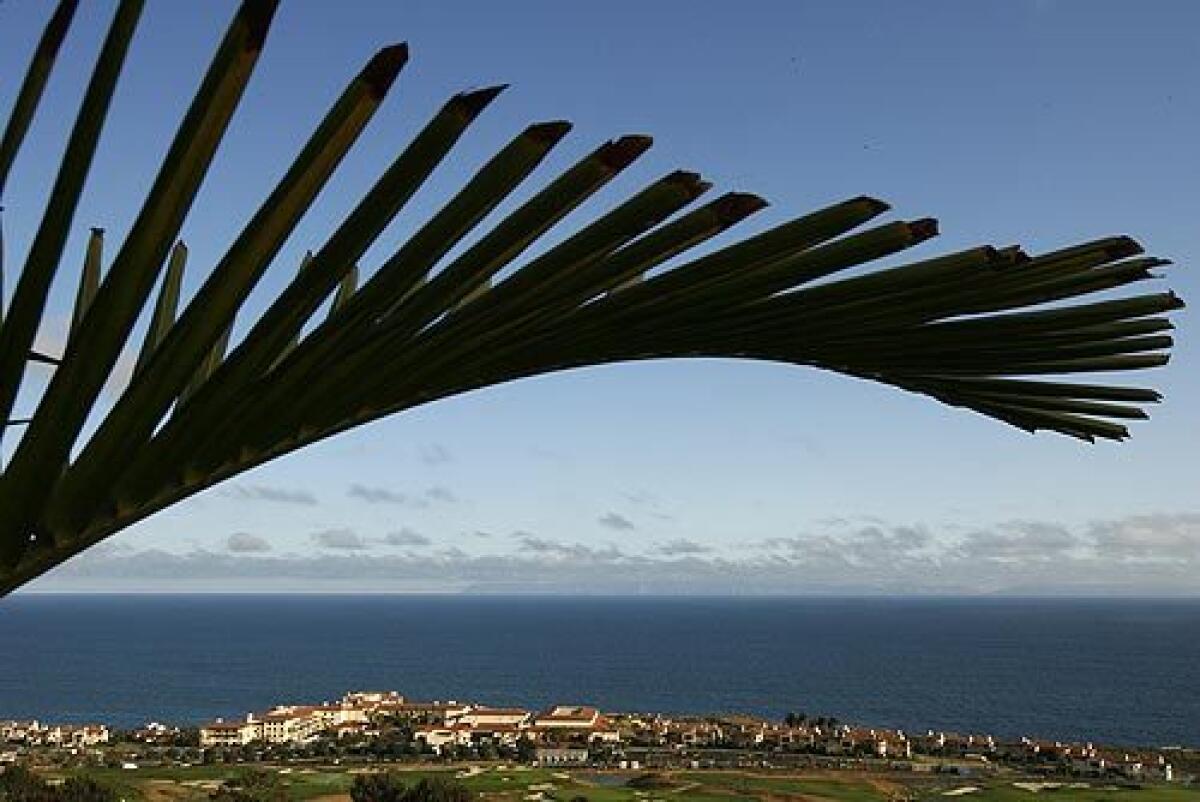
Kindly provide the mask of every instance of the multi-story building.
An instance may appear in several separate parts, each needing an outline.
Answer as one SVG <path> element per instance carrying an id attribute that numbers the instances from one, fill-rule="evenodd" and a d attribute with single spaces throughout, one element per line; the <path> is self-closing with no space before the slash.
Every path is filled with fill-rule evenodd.
<path id="1" fill-rule="evenodd" d="M 310 740 L 328 726 L 323 720 L 316 707 L 287 705 L 275 707 L 262 716 L 262 739 L 269 743 L 300 743 Z"/>
<path id="2" fill-rule="evenodd" d="M 221 718 L 199 728 L 199 741 L 201 747 L 220 747 L 239 746 L 263 739 L 263 723 L 249 716 L 243 721 L 225 721 Z"/>
<path id="3" fill-rule="evenodd" d="M 477 743 L 491 742 L 496 745 L 515 746 L 526 733 L 531 732 L 528 728 L 513 724 L 484 724 L 473 727 L 467 727 L 472 742 Z"/>
<path id="4" fill-rule="evenodd" d="M 543 729 L 590 730 L 595 728 L 601 720 L 600 712 L 594 707 L 586 706 L 557 705 L 538 715 L 534 720 L 533 725 Z"/>
<path id="5" fill-rule="evenodd" d="M 580 766 L 587 765 L 590 756 L 587 747 L 553 746 L 551 747 L 537 747 L 535 754 L 535 761 L 541 766 L 545 767 L 568 766 Z"/>
<path id="6" fill-rule="evenodd" d="M 369 707 L 344 702 L 340 704 L 324 704 L 311 707 L 311 713 L 321 725 L 321 729 L 330 729 L 339 725 L 351 723 L 364 724 L 369 721 Z"/>
<path id="7" fill-rule="evenodd" d="M 157 722 L 149 722 L 144 727 L 134 730 L 131 734 L 134 741 L 145 743 L 169 743 L 180 735 L 179 727 L 170 726 Z"/>
<path id="8" fill-rule="evenodd" d="M 41 731 L 42 727 L 37 720 L 20 721 L 14 720 L 0 721 L 0 741 L 15 743 L 24 743 L 33 735 Z"/>
<path id="9" fill-rule="evenodd" d="M 531 717 L 528 711 L 518 708 L 499 708 L 480 706 L 471 706 L 459 715 L 452 717 L 448 715 L 446 719 L 448 724 L 462 724 L 472 728 L 481 726 L 510 725 L 521 727 L 528 724 Z"/>
<path id="10" fill-rule="evenodd" d="M 106 725 L 98 724 L 73 725 L 69 724 L 46 725 L 34 720 L 29 721 L 0 721 L 0 741 L 30 745 L 47 745 L 65 747 L 86 747 L 109 742 L 110 732 Z"/>
<path id="11" fill-rule="evenodd" d="M 460 718 L 471 710 L 471 705 L 454 701 L 443 701 L 421 702 L 406 701 L 402 703 L 384 703 L 371 712 L 383 715 L 391 715 L 443 724 Z"/>
<path id="12" fill-rule="evenodd" d="M 110 733 L 106 725 L 100 724 L 87 724 L 85 725 L 56 725 L 48 727 L 43 731 L 40 742 L 49 745 L 68 747 L 87 747 L 109 742 L 110 738 Z"/>
<path id="13" fill-rule="evenodd" d="M 470 745 L 472 735 L 470 726 L 459 724 L 447 726 L 429 726 L 421 727 L 414 731 L 414 736 L 416 740 L 424 743 L 436 753 L 440 754 L 445 747 L 451 745 Z"/>
<path id="14" fill-rule="evenodd" d="M 596 707 L 577 705 L 557 705 L 537 715 L 532 721 L 532 730 L 542 738 L 551 741 L 566 739 L 584 739 L 590 741 L 620 741 L 619 733 Z"/>
<path id="15" fill-rule="evenodd" d="M 343 695 L 342 704 L 353 706 L 366 706 L 390 703 L 402 703 L 406 700 L 403 695 L 393 690 L 387 691 L 350 691 Z"/>

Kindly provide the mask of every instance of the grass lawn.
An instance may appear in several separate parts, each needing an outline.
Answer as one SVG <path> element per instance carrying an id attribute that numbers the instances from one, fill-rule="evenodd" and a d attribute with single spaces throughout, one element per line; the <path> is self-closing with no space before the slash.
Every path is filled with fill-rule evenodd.
<path id="1" fill-rule="evenodd" d="M 884 802 L 904 798 L 930 802 L 1200 802 L 1200 790 L 1177 787 L 1113 788 L 1097 784 L 1032 791 L 1014 786 L 1008 779 L 954 780 L 924 776 L 814 773 L 793 775 L 777 773 L 729 771 L 686 771 L 662 773 L 662 784 L 642 789 L 606 783 L 594 771 L 568 772 L 507 766 L 489 766 L 470 770 L 435 768 L 395 768 L 413 783 L 435 776 L 458 780 L 485 802 L 525 802 L 529 796 L 540 793 L 542 802 L 567 802 L 578 795 L 591 802 Z M 117 789 L 127 802 L 205 802 L 218 784 L 246 769 L 242 766 L 217 765 L 180 768 L 94 769 L 84 773 Z M 264 766 L 278 772 L 292 800 L 346 799 L 355 774 L 365 768 Z M 944 792 L 971 785 L 980 790 L 955 796 Z"/>
<path id="2" fill-rule="evenodd" d="M 882 802 L 888 796 L 878 783 L 872 782 L 863 777 L 849 774 L 844 778 L 809 777 L 741 772 L 717 771 L 678 772 L 675 777 L 683 782 L 696 783 L 704 792 L 711 793 L 716 792 L 725 797 L 737 795 L 750 797 L 773 796 L 802 796 L 837 802 Z"/>
<path id="3" fill-rule="evenodd" d="M 981 791 L 958 798 L 958 802 L 1200 802 L 1200 789 L 1194 788 L 1151 786 L 1140 788 L 1118 788 L 1095 782 L 1086 788 L 1072 788 L 1068 787 L 1043 790 L 1035 793 L 1006 783 L 986 786 Z M 954 797 L 941 796 L 947 802 L 952 802 Z"/>

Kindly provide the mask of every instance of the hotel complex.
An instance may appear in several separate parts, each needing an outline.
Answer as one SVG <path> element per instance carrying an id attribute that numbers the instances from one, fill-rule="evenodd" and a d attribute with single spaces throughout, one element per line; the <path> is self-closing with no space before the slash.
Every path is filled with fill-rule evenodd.
<path id="1" fill-rule="evenodd" d="M 739 767 L 753 755 L 776 762 L 791 756 L 809 756 L 835 765 L 875 765 L 912 771 L 929 770 L 947 759 L 963 761 L 975 771 L 1010 765 L 1043 773 L 1050 769 L 1076 776 L 1097 776 L 1135 781 L 1176 779 L 1171 748 L 1123 748 L 1022 737 L 1018 739 L 934 731 L 911 733 L 896 729 L 854 726 L 831 718 L 790 715 L 783 722 L 736 714 L 713 716 L 674 716 L 658 713 L 604 713 L 594 706 L 561 703 L 540 711 L 453 701 L 417 702 L 394 691 L 346 693 L 339 701 L 314 704 L 282 704 L 236 719 L 217 719 L 198 728 L 198 746 L 204 750 L 248 749 L 251 754 L 261 754 L 260 746 L 305 745 L 333 739 L 351 748 L 403 732 L 407 744 L 434 755 L 456 759 L 515 749 L 522 759 L 544 766 L 594 765 L 633 768 L 652 757 L 661 763 L 697 767 L 720 760 Z M 144 744 L 178 744 L 182 729 L 154 722 L 130 733 L 111 734 L 105 724 L 51 725 L 36 721 L 0 720 L 0 764 L 16 760 L 22 750 L 45 748 L 84 752 L 121 738 Z"/>
<path id="2" fill-rule="evenodd" d="M 415 738 L 437 752 L 450 745 L 463 746 L 489 741 L 498 745 L 515 746 L 523 737 L 539 744 L 615 742 L 620 740 L 619 733 L 596 707 L 577 705 L 558 705 L 539 713 L 513 707 L 493 707 L 453 702 L 412 702 L 395 691 L 365 692 L 349 692 L 338 702 L 313 705 L 277 705 L 262 713 L 251 713 L 239 720 L 220 719 L 200 727 L 201 747 L 240 746 L 256 742 L 275 743 L 304 743 L 324 734 L 334 734 L 340 737 L 375 734 L 374 723 L 384 718 L 405 718 L 415 723 Z"/>

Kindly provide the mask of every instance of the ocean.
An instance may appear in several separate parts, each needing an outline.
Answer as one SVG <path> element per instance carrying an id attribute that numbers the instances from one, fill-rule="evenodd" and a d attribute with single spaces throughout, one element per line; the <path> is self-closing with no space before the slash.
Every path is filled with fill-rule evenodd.
<path id="1" fill-rule="evenodd" d="M 52 722 L 99 721 L 126 728 L 152 720 L 186 724 L 258 710 L 278 702 L 331 700 L 352 689 L 395 689 L 414 699 L 449 699 L 539 707 L 552 703 L 587 702 L 611 711 L 742 712 L 778 718 L 793 711 L 915 731 L 927 729 L 1149 745 L 1200 745 L 1200 601 L 886 599 L 598 598 L 449 596 L 76 596 L 20 595 L 0 600 L 0 719 L 33 717 Z"/>

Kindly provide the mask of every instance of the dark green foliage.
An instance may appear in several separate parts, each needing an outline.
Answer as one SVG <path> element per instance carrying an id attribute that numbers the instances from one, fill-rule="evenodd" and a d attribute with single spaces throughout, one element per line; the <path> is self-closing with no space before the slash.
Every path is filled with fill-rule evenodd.
<path id="1" fill-rule="evenodd" d="M 464 785 L 441 777 L 434 777 L 421 780 L 407 791 L 400 802 L 471 802 L 471 793 Z"/>
<path id="2" fill-rule="evenodd" d="M 402 774 L 390 771 L 356 775 L 350 790 L 351 802 L 471 802 L 471 793 L 467 788 L 459 783 L 439 777 L 423 779 L 413 785 L 407 785 Z"/>
<path id="3" fill-rule="evenodd" d="M 214 802 L 286 802 L 288 796 L 284 785 L 275 772 L 263 769 L 247 769 L 240 772 L 234 777 L 226 781 L 209 796 Z"/>
<path id="4" fill-rule="evenodd" d="M 144 517 L 262 463 L 377 418 L 479 388 L 571 368 L 650 359 L 712 357 L 761 360 L 825 369 L 894 386 L 1031 431 L 1050 430 L 1086 440 L 1121 439 L 1159 396 L 1153 389 L 1063 379 L 1074 374 L 1117 373 L 1164 365 L 1172 342 L 1167 314 L 1183 305 L 1170 291 L 1080 302 L 1152 278 L 1165 261 L 1141 256 L 1141 245 L 1119 235 L 1032 257 L 1015 247 L 980 247 L 872 271 L 863 266 L 920 245 L 938 233 L 933 219 L 872 223 L 890 208 L 874 197 L 854 197 L 696 257 L 674 260 L 766 207 L 758 196 L 734 191 L 697 206 L 711 185 L 690 171 L 671 171 L 531 258 L 523 255 L 651 147 L 650 137 L 630 134 L 600 145 L 488 229 L 481 223 L 527 180 L 572 128 L 566 121 L 535 122 L 511 140 L 428 220 L 405 221 L 412 235 L 374 269 L 362 258 L 504 87 L 490 87 L 453 96 L 397 155 L 368 192 L 241 338 L 233 336 L 235 320 L 306 211 L 380 105 L 409 54 L 404 44 L 383 48 L 349 82 L 279 182 L 188 300 L 179 298 L 187 250 L 178 234 L 261 53 L 278 0 L 244 0 L 215 54 L 126 238 L 105 263 L 97 230 L 83 261 L 64 354 L 31 352 L 104 121 L 143 3 L 124 0 L 118 6 L 71 132 L 63 162 L 6 310 L 0 293 L 0 436 L 12 435 L 13 455 L 0 474 L 0 596 Z M 76 5 L 63 0 L 49 21 L 0 142 L 0 190 L 29 124 Z M 13 410 L 29 361 L 41 361 L 54 372 L 32 410 Z M 111 407 L 95 409 L 120 357 L 137 349 L 132 381 Z M 131 336 L 140 316 L 148 322 L 139 344 Z M 84 429 L 94 411 L 100 425 Z"/>
<path id="5" fill-rule="evenodd" d="M 87 777 L 74 776 L 67 778 L 62 784 L 52 785 L 22 765 L 17 764 L 6 767 L 0 774 L 0 799 L 4 802 L 117 802 L 119 796 L 114 789 Z"/>
<path id="6" fill-rule="evenodd" d="M 21 764 L 6 766 L 0 773 L 0 800 L 7 802 L 51 802 L 55 801 L 54 791 L 43 779 Z"/>
<path id="7" fill-rule="evenodd" d="M 350 797 L 353 802 L 401 802 L 407 789 L 406 785 L 403 780 L 397 773 L 389 771 L 356 775 L 350 789 Z"/>
<path id="8" fill-rule="evenodd" d="M 627 782 L 627 786 L 633 788 L 641 790 L 661 790 L 675 787 L 675 783 L 670 780 L 661 774 L 653 772 L 646 772 L 632 778 Z"/>
<path id="9" fill-rule="evenodd" d="M 87 777 L 69 777 L 58 790 L 57 799 L 63 802 L 117 802 L 119 795 L 114 789 Z"/>

